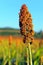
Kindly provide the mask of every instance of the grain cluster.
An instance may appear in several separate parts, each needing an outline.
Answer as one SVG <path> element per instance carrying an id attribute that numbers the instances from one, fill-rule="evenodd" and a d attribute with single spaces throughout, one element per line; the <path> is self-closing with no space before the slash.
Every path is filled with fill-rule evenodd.
<path id="1" fill-rule="evenodd" d="M 24 40 L 23 38 L 24 43 L 29 43 L 27 42 L 32 43 L 33 41 L 33 37 L 34 33 L 33 29 L 32 18 L 30 12 L 29 12 L 27 7 L 24 3 L 24 6 L 23 4 L 20 10 L 19 17 L 19 21 L 20 31 L 24 38 Z"/>

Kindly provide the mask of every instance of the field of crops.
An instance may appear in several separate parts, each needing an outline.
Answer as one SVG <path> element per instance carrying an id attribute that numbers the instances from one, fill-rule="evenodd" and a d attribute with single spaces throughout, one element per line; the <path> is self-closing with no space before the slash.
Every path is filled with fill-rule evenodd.
<path id="1" fill-rule="evenodd" d="M 17 37 L 7 36 L 9 37 L 3 36 L 5 37 L 0 36 L 0 65 L 27 65 L 27 49 L 26 51 L 27 47 L 26 49 L 26 44 L 24 44 L 21 37 Z M 35 39 L 33 44 L 31 45 L 32 51 L 32 57 L 33 65 L 41 65 L 42 64 L 43 65 L 42 62 L 43 64 L 43 40 L 41 39 Z"/>

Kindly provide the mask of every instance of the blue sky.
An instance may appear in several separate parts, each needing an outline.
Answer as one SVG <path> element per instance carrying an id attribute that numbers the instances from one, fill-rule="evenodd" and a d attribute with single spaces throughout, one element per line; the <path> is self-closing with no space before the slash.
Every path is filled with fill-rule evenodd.
<path id="1" fill-rule="evenodd" d="M 28 9 L 32 15 L 33 20 L 34 30 L 37 31 L 43 30 L 43 0 L 0 0 L 0 27 L 6 27 L 19 28 L 19 14 L 18 14 L 22 5 L 22 4 L 26 4 L 28 8 Z"/>

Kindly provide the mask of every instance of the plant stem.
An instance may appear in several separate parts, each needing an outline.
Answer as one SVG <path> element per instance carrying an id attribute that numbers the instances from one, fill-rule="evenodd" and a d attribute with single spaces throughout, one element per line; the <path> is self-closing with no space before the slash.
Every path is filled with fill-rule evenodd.
<path id="1" fill-rule="evenodd" d="M 7 56 L 3 55 L 3 61 L 2 65 L 6 65 L 5 61 L 5 57 Z"/>
<path id="2" fill-rule="evenodd" d="M 11 64 L 10 61 L 10 49 L 9 52 L 9 65 Z"/>
<path id="3" fill-rule="evenodd" d="M 10 47 L 9 48 L 9 65 L 11 65 L 11 58 Z"/>
<path id="4" fill-rule="evenodd" d="M 27 46 L 27 64 L 28 65 L 29 65 L 29 52 L 28 51 L 29 51 Z"/>
<path id="5" fill-rule="evenodd" d="M 30 43 L 28 43 L 29 45 L 29 49 L 30 61 L 30 65 L 32 65 L 32 58 L 31 47 Z"/>

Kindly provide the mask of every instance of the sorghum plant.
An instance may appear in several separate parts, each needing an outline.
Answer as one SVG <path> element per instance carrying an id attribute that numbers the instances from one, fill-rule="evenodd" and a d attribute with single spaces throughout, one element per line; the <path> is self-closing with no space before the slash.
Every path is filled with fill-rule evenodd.
<path id="1" fill-rule="evenodd" d="M 33 37 L 34 33 L 33 28 L 31 15 L 28 11 L 28 9 L 25 4 L 23 5 L 22 6 L 20 10 L 19 17 L 19 21 L 20 31 L 21 33 L 24 37 L 24 42 L 25 42 L 28 43 L 26 42 L 32 43 L 33 41 Z"/>
<path id="2" fill-rule="evenodd" d="M 20 31 L 24 38 L 23 37 L 23 42 L 27 44 L 29 44 L 30 57 L 30 61 L 31 59 L 30 64 L 32 65 L 32 58 L 30 45 L 33 41 L 34 39 L 33 40 L 34 31 L 33 31 L 32 18 L 30 12 L 28 10 L 27 6 L 24 4 L 23 4 L 20 10 L 19 17 L 19 21 Z M 28 60 L 27 64 L 29 65 L 28 61 L 29 62 L 28 57 L 27 56 L 27 62 Z M 27 47 L 27 55 L 28 53 L 28 45 Z"/>

